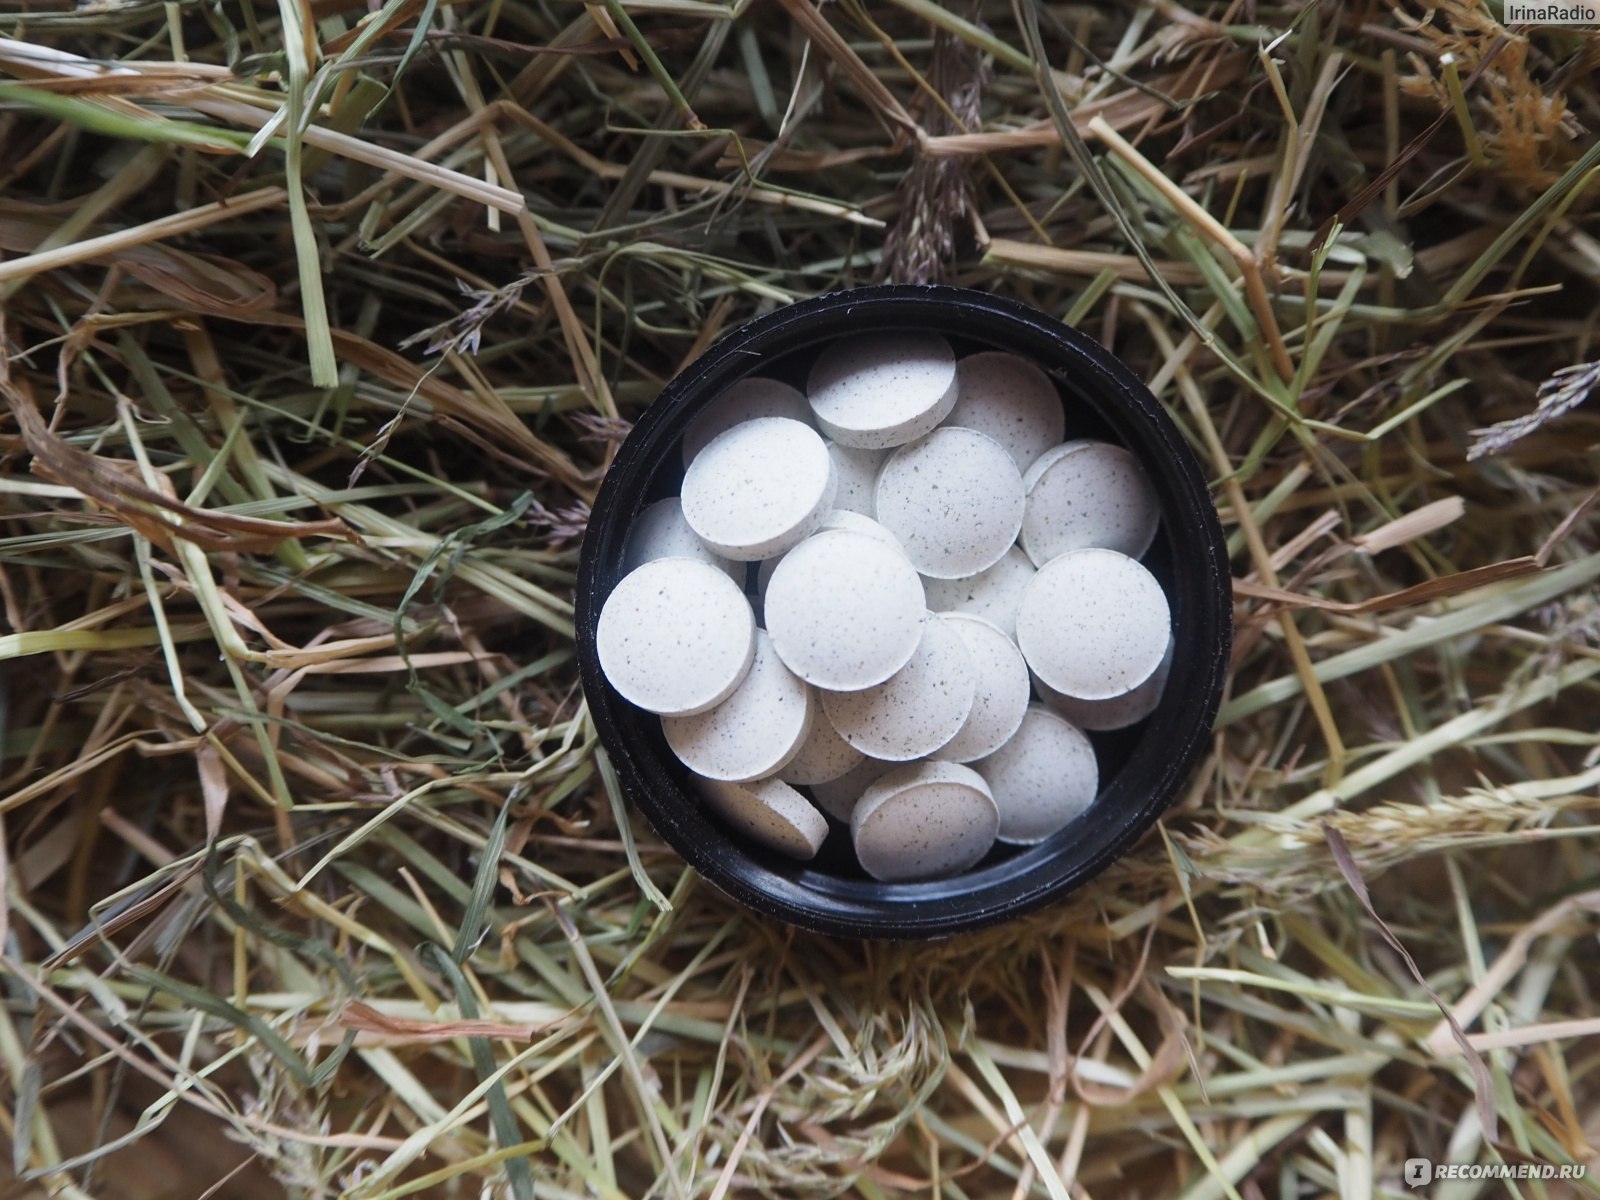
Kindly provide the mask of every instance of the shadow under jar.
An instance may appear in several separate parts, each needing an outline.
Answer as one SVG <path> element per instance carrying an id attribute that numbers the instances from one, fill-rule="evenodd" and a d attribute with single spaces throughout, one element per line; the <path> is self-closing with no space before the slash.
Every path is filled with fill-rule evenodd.
<path id="1" fill-rule="evenodd" d="M 576 598 L 577 649 L 582 681 L 595 727 L 625 792 L 667 843 L 718 889 L 757 912 L 818 932 L 865 938 L 935 938 L 986 926 L 1027 913 L 1085 883 L 1130 847 L 1172 802 L 1206 747 L 1224 684 L 1231 643 L 1231 583 L 1223 534 L 1199 463 L 1170 417 L 1128 368 L 1092 339 L 1021 303 L 972 290 L 886 284 L 825 295 L 777 310 L 726 335 L 671 382 L 635 425 L 602 483 L 581 549 Z M 1173 659 L 1165 692 L 1151 716 L 1126 729 L 1090 734 L 1100 768 L 1100 795 L 1086 812 L 1043 842 L 1026 846 L 998 844 L 975 867 L 949 878 L 887 884 L 868 877 L 856 862 L 848 828 L 830 819 L 829 835 L 813 861 L 795 862 L 739 836 L 703 806 L 665 740 L 657 717 L 628 703 L 606 682 L 596 654 L 596 627 L 602 604 L 623 575 L 624 546 L 633 521 L 646 504 L 678 493 L 683 475 L 681 436 L 694 417 L 734 381 L 756 374 L 803 387 L 809 368 L 826 344 L 848 335 L 896 331 L 936 332 L 949 340 L 958 358 L 987 349 L 1008 351 L 1037 363 L 1056 384 L 1066 414 L 1066 436 L 1117 442 L 1137 455 L 1157 492 L 1162 516 L 1160 531 L 1143 560 L 1167 594 L 1172 617 Z"/>

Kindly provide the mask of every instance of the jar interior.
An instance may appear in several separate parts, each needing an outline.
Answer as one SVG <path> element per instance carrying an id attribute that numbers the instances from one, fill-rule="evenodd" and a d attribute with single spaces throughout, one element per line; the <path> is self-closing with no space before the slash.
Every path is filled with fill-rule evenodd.
<path id="1" fill-rule="evenodd" d="M 804 890 L 860 901 L 880 897 L 886 891 L 927 897 L 948 896 L 981 887 L 1035 861 L 1051 857 L 1076 837 L 1083 824 L 1098 819 L 1099 802 L 1045 841 L 1028 847 L 997 843 L 980 862 L 955 877 L 890 885 L 871 879 L 857 863 L 848 827 L 829 815 L 829 833 L 814 860 L 799 863 L 740 838 L 743 850 L 769 873 L 786 878 Z M 1087 438 L 1121 444 L 1134 452 L 1151 472 L 1155 467 L 1137 445 L 1129 445 L 1086 397 L 1075 393 L 1071 381 L 1039 362 L 1056 385 L 1066 414 L 1066 439 Z M 1102 795 L 1140 751 L 1155 714 L 1133 725 L 1114 731 L 1085 731 L 1096 751 Z M 825 339 L 781 355 L 753 358 L 747 375 L 774 378 L 803 390 L 811 366 L 829 340 Z M 645 483 L 641 505 L 679 494 L 684 473 L 680 441 L 674 441 L 656 456 L 656 468 Z M 686 795 L 693 797 L 688 770 L 674 757 L 661 732 L 659 721 L 640 713 L 640 731 L 648 748 Z M 1142 561 L 1172 598 L 1174 571 L 1169 522 L 1165 521 Z M 1011 346 L 974 338 L 946 335 L 958 359 L 985 350 L 1016 352 Z M 756 564 L 749 564 L 751 584 Z M 1181 627 L 1175 614 L 1175 636 Z"/>

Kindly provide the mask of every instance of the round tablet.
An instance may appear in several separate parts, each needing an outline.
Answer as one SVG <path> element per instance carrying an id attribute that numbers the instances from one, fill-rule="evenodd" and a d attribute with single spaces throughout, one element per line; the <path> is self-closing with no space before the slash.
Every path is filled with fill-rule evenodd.
<path id="1" fill-rule="evenodd" d="M 994 752 L 1007 742 L 1019 728 L 1030 701 L 1030 676 L 1023 657 L 1009 637 L 990 621 L 967 614 L 945 614 L 941 619 L 960 634 L 972 658 L 978 676 L 972 709 L 958 733 L 937 752 L 940 759 L 955 762 L 970 762 Z"/>
<path id="2" fill-rule="evenodd" d="M 823 713 L 817 712 L 812 720 L 810 730 L 796 755 L 777 772 L 778 777 L 791 784 L 814 786 L 836 781 L 864 761 L 863 754 L 847 743 L 834 729 Z"/>
<path id="3" fill-rule="evenodd" d="M 853 530 L 873 537 L 885 543 L 903 555 L 904 551 L 896 537 L 878 522 L 862 514 L 848 510 L 836 508 L 824 515 L 817 531 L 840 529 Z M 759 564 L 757 572 L 757 594 L 764 598 L 771 576 L 782 556 L 764 560 Z"/>
<path id="4" fill-rule="evenodd" d="M 1112 549 L 1135 558 L 1142 556 L 1154 538 L 1160 522 L 1160 505 L 1151 482 L 1136 457 L 1125 448 L 1099 441 L 1076 447 L 1038 470 L 1030 470 L 1032 484 L 1027 486 L 1027 505 L 1021 531 L 1021 544 L 1035 563 L 1041 566 L 1065 552 L 1090 547 Z"/>
<path id="5" fill-rule="evenodd" d="M 812 426 L 814 418 L 806 398 L 798 389 L 777 380 L 762 378 L 746 378 L 733 383 L 707 405 L 686 427 L 682 440 L 682 458 L 685 466 L 690 465 L 699 452 L 720 434 L 740 423 L 760 417 L 785 417 Z"/>
<path id="6" fill-rule="evenodd" d="M 798 753 L 814 721 L 814 704 L 810 687 L 786 668 L 773 649 L 769 635 L 758 628 L 754 658 L 748 672 L 738 688 L 719 705 L 699 715 L 663 717 L 662 726 L 667 743 L 679 760 L 700 776 L 717 780 L 743 782 L 774 775 Z"/>
<path id="7" fill-rule="evenodd" d="M 995 439 L 1009 452 L 1019 471 L 1024 471 L 1043 453 L 1063 440 L 1066 414 L 1056 386 L 1036 364 L 1006 351 L 987 351 L 965 357 L 957 364 L 958 398 L 945 424 L 974 429 Z"/>
<path id="8" fill-rule="evenodd" d="M 868 787 L 855 807 L 851 820 L 853 841 L 860 864 L 873 878 L 888 882 L 921 879 L 957 873 L 975 864 L 993 846 L 999 826 L 999 812 L 988 786 L 976 770 L 956 764 L 937 761 L 913 764 L 890 772 Z"/>
<path id="9" fill-rule="evenodd" d="M 957 398 L 956 365 L 950 345 L 939 335 L 908 332 L 859 335 L 834 342 L 823 351 L 810 371 L 806 393 L 820 428 L 837 442 L 849 447 L 883 449 L 905 444 L 933 430 L 948 415 Z"/>
<path id="10" fill-rule="evenodd" d="M 670 557 L 646 563 L 624 577 L 605 600 L 596 628 L 596 649 L 603 673 L 617 692 L 636 706 L 661 715 L 687 715 L 706 711 L 728 698 L 745 678 L 755 653 L 755 623 L 749 602 L 734 582 L 716 568 L 692 558 Z"/>
<path id="11" fill-rule="evenodd" d="M 775 779 L 738 783 L 695 778 L 695 788 L 712 811 L 743 834 L 775 851 L 802 861 L 813 858 L 827 835 L 827 820 L 806 798 L 787 784 Z"/>
<path id="12" fill-rule="evenodd" d="M 1122 695 L 1103 700 L 1082 700 L 1063 695 L 1038 680 L 1034 681 L 1042 699 L 1067 720 L 1084 730 L 1105 731 L 1125 728 L 1143 720 L 1154 712 L 1164 692 L 1172 663 L 1174 643 L 1170 638 L 1167 649 L 1155 671 L 1147 680 Z"/>
<path id="13" fill-rule="evenodd" d="M 1035 565 L 1020 548 L 1013 546 L 992 566 L 974 575 L 958 579 L 923 579 L 928 607 L 935 612 L 961 612 L 985 618 L 996 625 L 1009 636 L 1015 636 L 1015 616 L 1023 591 L 1036 573 Z"/>
<path id="14" fill-rule="evenodd" d="M 836 508 L 858 512 L 869 517 L 874 516 L 874 493 L 877 475 L 885 455 L 884 451 L 849 447 L 830 441 L 828 447 L 830 455 L 833 459 L 838 483 L 835 504 Z"/>
<path id="15" fill-rule="evenodd" d="M 992 438 L 970 429 L 945 427 L 893 453 L 880 471 L 875 494 L 876 518 L 898 538 L 920 573 L 937 578 L 962 578 L 994 565 L 1015 541 L 1024 518 L 1024 495 L 1021 476 L 1009 453 Z"/>
<path id="16" fill-rule="evenodd" d="M 1098 792 L 1098 767 L 1092 745 L 1079 729 L 1043 705 L 1030 705 L 1018 732 L 1000 749 L 974 766 L 989 786 L 1000 815 L 999 837 L 1002 841 L 1030 844 L 1044 840 L 1076 818 L 1092 804 Z"/>
<path id="17" fill-rule="evenodd" d="M 686 557 L 698 559 L 718 568 L 737 584 L 743 585 L 745 573 L 744 565 L 722 557 L 706 546 L 692 530 L 684 518 L 679 497 L 672 496 L 653 503 L 641 510 L 630 525 L 625 545 L 622 566 L 624 572 L 629 572 L 646 562 L 665 557 Z"/>
<path id="18" fill-rule="evenodd" d="M 827 530 L 808 538 L 788 553 L 773 572 L 765 596 L 765 622 L 779 656 L 800 678 L 829 691 L 854 691 L 878 685 L 905 666 L 917 648 L 927 610 L 921 580 L 903 554 L 876 538 L 855 530 Z"/>
<path id="19" fill-rule="evenodd" d="M 944 617 L 929 615 L 917 647 L 907 665 L 879 685 L 864 690 L 822 693 L 821 702 L 825 715 L 844 740 L 868 756 L 885 761 L 904 762 L 935 753 L 959 732 L 973 707 L 978 680 L 976 667 L 962 634 Z"/>
<path id="20" fill-rule="evenodd" d="M 872 536 L 885 543 L 904 555 L 904 549 L 896 536 L 881 523 L 869 516 L 850 510 L 835 508 L 823 516 L 819 529 L 841 529 L 852 530 Z"/>
<path id="21" fill-rule="evenodd" d="M 1080 438 L 1066 441 L 1050 448 L 1035 459 L 1023 473 L 1024 491 L 1030 489 L 1044 471 L 1067 454 L 1094 443 L 1093 439 L 1084 439 Z"/>
<path id="22" fill-rule="evenodd" d="M 736 561 L 751 561 L 782 553 L 809 535 L 832 506 L 836 485 L 832 463 L 820 434 L 808 426 L 789 418 L 765 417 L 741 423 L 715 437 L 694 459 L 684 477 L 681 494 L 684 515 L 692 530 L 713 550 Z"/>
<path id="23" fill-rule="evenodd" d="M 810 786 L 810 791 L 817 805 L 830 815 L 845 824 L 850 822 L 854 808 L 868 787 L 890 771 L 898 769 L 902 765 L 864 757 L 857 765 L 839 778 Z M 819 715 L 816 725 L 827 725 L 825 715 Z"/>
<path id="24" fill-rule="evenodd" d="M 1016 619 L 1017 643 L 1033 673 L 1052 689 L 1078 699 L 1103 700 L 1128 692 L 1151 676 L 1164 653 L 1172 628 L 1168 600 L 1152 574 L 1134 559 L 1107 549 L 1084 549 L 1066 553 L 1040 569 L 1024 591 Z"/>

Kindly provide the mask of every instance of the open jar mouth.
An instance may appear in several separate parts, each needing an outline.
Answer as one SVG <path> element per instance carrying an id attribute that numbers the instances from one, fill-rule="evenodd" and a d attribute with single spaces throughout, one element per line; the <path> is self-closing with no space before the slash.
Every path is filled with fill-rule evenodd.
<path id="1" fill-rule="evenodd" d="M 755 911 L 814 931 L 856 937 L 908 938 L 942 936 L 993 924 L 1033 910 L 1081 885 L 1121 855 L 1170 804 L 1205 750 L 1224 684 L 1231 646 L 1231 587 L 1225 540 L 1199 463 L 1174 421 L 1128 368 L 1091 338 L 1024 304 L 973 290 L 886 284 L 829 294 L 782 308 L 727 334 L 668 384 L 635 425 L 602 483 L 581 548 L 576 595 L 577 653 L 590 713 L 625 793 L 669 845 L 720 890 Z M 970 870 L 947 878 L 901 883 L 874 881 L 857 865 L 848 830 L 834 823 L 816 858 L 799 863 L 741 838 L 703 808 L 653 716 L 623 700 L 600 672 L 595 636 L 601 606 L 622 576 L 624 544 L 635 516 L 649 503 L 677 493 L 683 477 L 681 438 L 694 417 L 737 379 L 758 374 L 801 386 L 822 346 L 842 336 L 878 331 L 928 331 L 946 337 L 959 357 L 982 350 L 1005 350 L 1036 362 L 1056 384 L 1066 413 L 1067 435 L 1117 442 L 1137 455 L 1156 491 L 1162 512 L 1161 530 L 1143 560 L 1169 597 L 1174 651 L 1165 693 L 1152 714 L 1128 729 L 1088 733 L 1100 764 L 1101 794 L 1088 810 L 1042 843 L 998 846 Z"/>

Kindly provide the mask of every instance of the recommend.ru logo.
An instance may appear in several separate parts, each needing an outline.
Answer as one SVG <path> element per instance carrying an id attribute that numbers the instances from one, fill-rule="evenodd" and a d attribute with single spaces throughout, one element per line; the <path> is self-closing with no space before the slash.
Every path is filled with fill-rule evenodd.
<path id="1" fill-rule="evenodd" d="M 1587 1177 L 1587 1165 L 1524 1162 L 1456 1163 L 1436 1163 L 1425 1157 L 1411 1157 L 1404 1162 L 1403 1181 L 1410 1188 L 1424 1187 L 1435 1182 L 1453 1180 L 1482 1181 L 1576 1181 Z"/>

